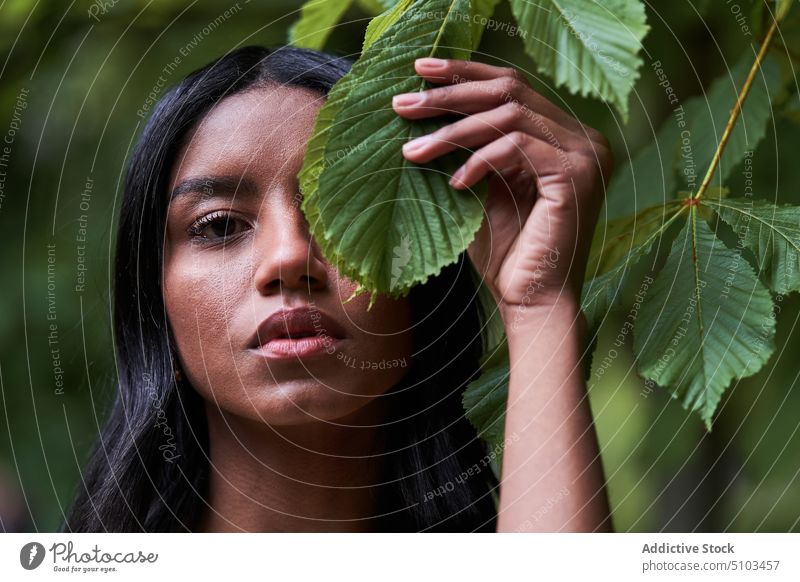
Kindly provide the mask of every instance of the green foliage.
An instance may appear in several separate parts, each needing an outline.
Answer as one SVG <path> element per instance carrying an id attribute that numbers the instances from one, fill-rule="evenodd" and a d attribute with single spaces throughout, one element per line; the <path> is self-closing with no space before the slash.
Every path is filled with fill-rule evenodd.
<path id="1" fill-rule="evenodd" d="M 743 244 L 753 252 L 756 266 L 763 281 L 773 292 L 783 295 L 800 289 L 800 207 L 787 205 L 777 206 L 763 200 L 742 198 L 705 202 L 713 208 L 724 222 L 733 229 Z"/>
<path id="2" fill-rule="evenodd" d="M 542 0 L 534 3 L 529 0 L 511 0 L 511 6 L 520 27 L 525 31 L 525 48 L 538 64 L 539 71 L 551 77 L 558 86 L 566 86 L 571 92 L 599 97 L 618 109 L 625 120 L 628 116 L 628 98 L 636 80 L 642 62 L 638 54 L 642 41 L 649 29 L 646 23 L 644 4 L 637 0 Z"/>
<path id="3" fill-rule="evenodd" d="M 775 321 L 772 312 L 773 304 L 769 292 L 760 282 L 747 262 L 720 241 L 704 220 L 698 218 L 696 208 L 692 208 L 685 225 L 675 240 L 665 265 L 644 298 L 634 332 L 634 346 L 642 375 L 661 385 L 673 387 L 673 396 L 682 397 L 684 406 L 698 412 L 710 431 L 712 418 L 723 393 L 731 381 L 751 375 L 758 371 L 774 351 Z"/>
<path id="4" fill-rule="evenodd" d="M 510 0 L 511 7 L 523 36 L 526 51 L 536 60 L 540 71 L 553 78 L 557 86 L 566 86 L 570 91 L 584 96 L 591 95 L 604 99 L 617 108 L 626 120 L 628 115 L 628 97 L 638 77 L 642 61 L 638 55 L 642 40 L 649 30 L 645 18 L 644 4 L 637 0 L 546 0 L 536 3 L 525 0 Z M 331 32 L 354 0 L 309 0 L 303 5 L 300 18 L 290 29 L 290 41 L 301 46 L 319 49 L 323 47 Z M 473 48 L 479 44 L 485 21 L 490 18 L 500 0 L 472 0 L 470 8 L 460 8 L 465 14 L 470 10 L 473 17 L 469 22 L 472 29 Z M 413 3 L 409 0 L 359 0 L 358 4 L 370 14 L 376 14 L 381 7 L 389 11 L 403 4 L 399 12 L 403 12 Z M 365 47 L 386 30 L 384 26 L 366 34 Z"/>
<path id="5" fill-rule="evenodd" d="M 365 36 L 364 51 L 351 72 L 334 88 L 319 117 L 299 179 L 305 198 L 302 207 L 328 260 L 360 284 L 359 291 L 375 292 L 401 296 L 454 260 L 469 245 L 483 218 L 479 206 L 486 194 L 482 184 L 471 199 L 451 190 L 446 181 L 457 163 L 457 154 L 435 161 L 423 169 L 406 162 L 399 148 L 409 139 L 429 133 L 445 121 L 441 119 L 412 123 L 394 116 L 390 101 L 392 95 L 424 88 L 414 76 L 413 61 L 420 56 L 465 57 L 464 51 L 478 45 L 482 22 L 492 15 L 498 0 L 400 2 L 371 22 Z M 617 16 L 609 25 L 610 6 L 592 8 L 591 13 L 574 14 L 581 2 L 554 11 L 562 38 L 571 47 L 574 40 L 588 61 L 581 61 L 600 96 L 606 97 L 612 86 L 616 104 L 627 112 L 627 97 L 640 62 L 636 54 L 646 29 L 642 4 L 629 2 L 624 28 L 638 31 L 634 42 L 620 42 Z M 300 23 L 293 30 L 326 29 L 340 18 L 332 10 L 321 24 L 318 3 L 313 0 L 305 5 Z M 537 16 L 534 25 L 526 19 L 544 11 L 516 10 L 519 23 L 534 32 L 553 28 Z M 563 64 L 553 58 L 558 51 L 532 50 L 544 70 L 565 71 Z M 608 32 L 587 44 L 583 26 L 608 24 Z M 556 80 L 576 91 L 589 91 L 573 77 Z M 330 131 L 344 121 L 348 127 L 342 132 Z M 346 9 L 346 3 L 336 3 L 335 8 Z M 620 80 L 629 77 L 625 91 Z M 620 62 L 630 64 L 630 70 L 621 68 Z"/>
<path id="6" fill-rule="evenodd" d="M 607 193 L 606 218 L 616 218 L 628 213 L 632 203 L 645 207 L 664 204 L 674 199 L 678 188 L 695 188 L 703 170 L 708 167 L 725 126 L 729 114 L 736 102 L 739 89 L 742 85 L 753 60 L 753 54 L 747 51 L 731 70 L 724 73 L 714 80 L 706 94 L 692 97 L 683 106 L 679 103 L 658 130 L 655 140 L 651 142 L 615 173 Z M 741 112 L 741 120 L 735 127 L 723 154 L 717 175 L 719 181 L 724 180 L 749 152 L 755 148 L 764 136 L 773 112 L 771 105 L 783 98 L 783 85 L 787 81 L 780 76 L 778 58 L 769 55 L 764 61 Z"/>
<path id="7" fill-rule="evenodd" d="M 414 71 L 414 61 L 419 57 L 468 58 L 472 41 L 467 0 L 426 0 L 414 3 L 398 22 L 392 24 L 366 48 L 348 75 L 335 85 L 322 109 L 299 178 L 304 197 L 302 208 L 307 215 L 313 233 L 329 261 L 342 273 L 360 282 L 360 289 L 400 296 L 455 260 L 467 247 L 482 223 L 485 186 L 471 195 L 453 190 L 447 183 L 463 156 L 447 156 L 424 167 L 409 163 L 400 148 L 409 140 L 432 132 L 446 121 L 440 118 L 414 123 L 399 117 L 390 106 L 393 95 L 423 90 L 427 84 Z"/>
<path id="8" fill-rule="evenodd" d="M 746 209 L 740 199 L 726 199 L 727 190 L 703 184 L 705 199 L 693 201 L 705 169 L 721 184 L 763 138 L 775 104 L 783 99 L 786 79 L 776 56 L 761 58 L 753 84 L 745 85 L 755 54 L 746 50 L 733 69 L 716 79 L 705 94 L 677 105 L 652 142 L 618 173 L 610 187 L 605 222 L 596 229 L 581 304 L 594 335 L 610 311 L 621 305 L 642 258 L 654 254 L 646 285 L 640 284 L 641 314 L 633 332 L 640 375 L 666 387 L 709 426 L 722 395 L 731 382 L 758 372 L 773 351 L 774 322 L 771 296 L 739 249 L 727 248 L 706 223 L 713 209 L 755 255 L 756 269 L 770 289 L 781 294 L 798 288 L 798 209 L 758 202 Z M 446 120 L 408 122 L 393 114 L 391 96 L 425 88 L 412 69 L 415 58 L 434 55 L 463 58 L 477 43 L 481 30 L 469 16 L 489 19 L 497 1 L 401 0 L 369 24 L 362 54 L 350 74 L 337 84 L 321 111 L 299 180 L 305 196 L 303 208 L 328 260 L 361 284 L 357 290 L 400 297 L 463 253 L 482 220 L 483 190 L 464 196 L 452 191 L 446 182 L 456 163 L 453 154 L 423 167 L 406 162 L 399 148 L 409 139 L 429 133 Z M 648 29 L 642 2 L 571 0 L 551 0 L 537 4 L 521 0 L 510 0 L 511 9 L 522 30 L 525 48 L 542 71 L 573 93 L 596 96 L 615 106 L 627 119 L 629 96 L 642 63 L 638 53 Z M 505 341 L 485 341 L 481 375 L 464 392 L 466 414 L 489 443 L 501 442 L 509 366 Z M 655 249 L 668 247 L 674 224 L 682 215 L 688 217 L 661 269 Z M 741 94 L 743 106 L 730 117 Z"/>

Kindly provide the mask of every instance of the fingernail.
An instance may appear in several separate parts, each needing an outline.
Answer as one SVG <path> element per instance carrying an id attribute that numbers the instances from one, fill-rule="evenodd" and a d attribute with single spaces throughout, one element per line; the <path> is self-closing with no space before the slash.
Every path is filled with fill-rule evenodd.
<path id="1" fill-rule="evenodd" d="M 461 187 L 465 185 L 461 180 L 465 173 L 465 169 L 463 165 L 457 169 L 457 170 L 452 176 L 449 182 L 450 185 L 454 187 Z"/>
<path id="2" fill-rule="evenodd" d="M 427 57 L 429 58 L 420 58 L 416 60 L 416 64 L 430 70 L 435 70 L 445 68 L 447 61 L 443 59 L 433 58 Z"/>
<path id="3" fill-rule="evenodd" d="M 394 96 L 392 102 L 394 106 L 404 107 L 413 106 L 421 103 L 424 97 L 423 93 L 408 93 Z"/>
<path id="4" fill-rule="evenodd" d="M 402 150 L 404 154 L 412 153 L 418 151 L 426 146 L 431 143 L 432 139 L 430 136 L 421 136 L 423 137 L 416 138 L 406 143 L 402 146 Z"/>

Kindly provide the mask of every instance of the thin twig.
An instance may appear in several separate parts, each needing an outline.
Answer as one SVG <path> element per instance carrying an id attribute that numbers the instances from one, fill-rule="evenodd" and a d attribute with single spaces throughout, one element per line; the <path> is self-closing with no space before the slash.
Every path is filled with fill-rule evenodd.
<path id="1" fill-rule="evenodd" d="M 760 68 L 762 62 L 777 29 L 779 22 L 787 11 L 774 18 L 770 27 L 761 44 L 759 51 L 743 85 L 737 97 L 736 103 L 728 119 L 726 126 L 708 169 L 693 199 L 699 199 L 707 189 L 718 166 L 725 147 L 741 112 L 743 104 L 749 92 L 756 74 Z"/>

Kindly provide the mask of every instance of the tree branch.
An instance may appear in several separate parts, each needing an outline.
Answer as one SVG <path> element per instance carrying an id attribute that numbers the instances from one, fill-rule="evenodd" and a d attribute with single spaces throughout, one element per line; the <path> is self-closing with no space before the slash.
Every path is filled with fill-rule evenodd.
<path id="1" fill-rule="evenodd" d="M 732 110 L 721 138 L 709 167 L 698 189 L 693 198 L 698 199 L 705 193 L 718 166 L 723 152 L 741 112 L 743 104 L 749 92 L 756 74 L 758 71 L 776 32 L 779 23 L 788 11 L 783 10 L 778 12 L 764 38 L 757 54 L 754 62 L 749 71 L 746 79 L 737 97 L 736 104 Z"/>

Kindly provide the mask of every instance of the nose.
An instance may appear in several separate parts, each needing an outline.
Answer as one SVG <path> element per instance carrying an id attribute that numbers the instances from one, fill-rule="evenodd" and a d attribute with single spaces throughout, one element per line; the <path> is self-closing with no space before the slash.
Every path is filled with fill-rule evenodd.
<path id="1" fill-rule="evenodd" d="M 255 252 L 257 261 L 254 278 L 257 291 L 264 295 L 279 294 L 288 290 L 322 290 L 328 286 L 328 272 L 326 264 L 318 246 L 310 235 L 306 220 L 299 209 L 288 210 L 284 208 L 281 213 L 268 221 L 257 235 Z"/>

